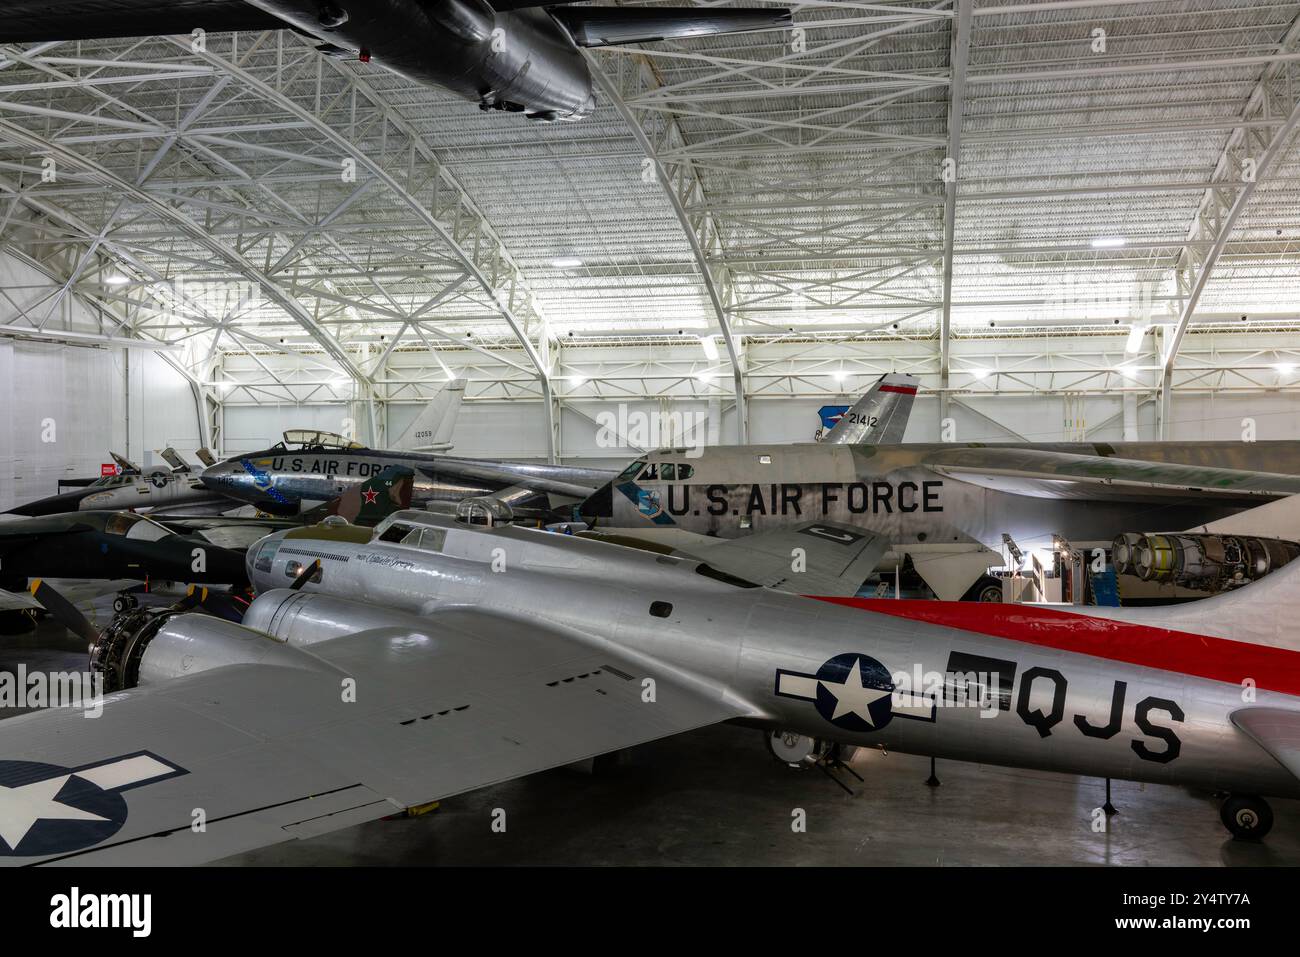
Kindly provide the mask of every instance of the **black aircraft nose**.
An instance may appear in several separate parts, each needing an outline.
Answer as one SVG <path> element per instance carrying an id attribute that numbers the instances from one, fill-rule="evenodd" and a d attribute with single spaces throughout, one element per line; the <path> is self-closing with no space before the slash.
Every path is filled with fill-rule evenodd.
<path id="1" fill-rule="evenodd" d="M 579 510 L 580 515 L 585 519 L 613 518 L 613 484 L 609 481 L 586 499 L 582 504 Z"/>

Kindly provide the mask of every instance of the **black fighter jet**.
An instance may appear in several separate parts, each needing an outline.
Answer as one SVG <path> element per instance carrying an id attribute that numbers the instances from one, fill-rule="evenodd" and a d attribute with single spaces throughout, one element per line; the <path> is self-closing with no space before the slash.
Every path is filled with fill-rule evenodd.
<path id="1" fill-rule="evenodd" d="M 194 534 L 179 534 L 150 518 L 127 511 L 85 511 L 12 519 L 0 522 L 0 588 L 23 591 L 29 578 L 48 577 L 83 579 L 153 579 L 192 583 L 245 584 L 244 555 Z"/>
<path id="2" fill-rule="evenodd" d="M 419 83 L 445 88 L 487 109 L 517 112 L 542 121 L 581 119 L 594 109 L 594 82 L 580 48 L 753 31 L 790 25 L 789 9 L 574 7 L 571 0 L 286 0 L 13 0 L 0 5 L 0 43 L 190 34 L 195 30 L 220 31 L 290 29 L 321 41 L 320 53 L 380 64 Z"/>

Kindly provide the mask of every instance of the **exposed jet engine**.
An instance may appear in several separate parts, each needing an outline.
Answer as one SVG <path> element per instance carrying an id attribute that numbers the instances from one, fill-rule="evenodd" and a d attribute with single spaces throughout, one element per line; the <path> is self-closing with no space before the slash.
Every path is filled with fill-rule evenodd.
<path id="1" fill-rule="evenodd" d="M 1144 581 L 1168 583 L 1203 591 L 1218 592 L 1245 585 L 1279 568 L 1300 555 L 1300 543 L 1260 537 L 1177 533 L 1130 533 L 1119 535 L 1112 544 L 1112 562 L 1117 573 L 1134 575 Z"/>

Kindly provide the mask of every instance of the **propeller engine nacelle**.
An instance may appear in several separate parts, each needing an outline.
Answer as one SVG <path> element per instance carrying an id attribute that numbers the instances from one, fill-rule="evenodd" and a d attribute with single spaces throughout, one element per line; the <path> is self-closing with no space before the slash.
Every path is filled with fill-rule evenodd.
<path id="1" fill-rule="evenodd" d="M 254 629 L 207 614 L 173 609 L 148 609 L 140 608 L 116 616 L 91 648 L 91 670 L 102 675 L 104 691 L 108 693 L 197 674 L 212 668 L 238 664 L 262 664 L 319 668 L 320 662 Z"/>
<path id="2" fill-rule="evenodd" d="M 244 625 L 297 648 L 359 632 L 394 628 L 414 632 L 427 630 L 428 623 L 416 616 L 370 604 L 318 593 L 308 593 L 285 588 L 266 591 L 256 599 L 245 614 Z"/>
<path id="3" fill-rule="evenodd" d="M 91 669 L 102 676 L 106 693 L 197 674 L 211 668 L 240 664 L 260 664 L 316 668 L 327 667 L 322 661 L 300 649 L 320 642 L 364 631 L 394 628 L 410 634 L 427 631 L 427 623 L 419 617 L 341 598 L 286 589 L 274 589 L 259 596 L 248 609 L 241 625 L 207 614 L 175 609 L 133 609 L 116 617 L 91 648 Z"/>

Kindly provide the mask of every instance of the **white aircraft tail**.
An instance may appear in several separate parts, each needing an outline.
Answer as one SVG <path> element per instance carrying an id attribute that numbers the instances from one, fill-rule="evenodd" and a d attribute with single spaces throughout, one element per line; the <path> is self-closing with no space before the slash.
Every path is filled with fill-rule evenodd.
<path id="1" fill-rule="evenodd" d="M 1194 527 L 1188 531 L 1195 534 L 1233 535 L 1255 536 L 1266 538 L 1300 541 L 1300 493 L 1273 501 L 1207 524 Z"/>
<path id="2" fill-rule="evenodd" d="M 1129 608 L 1080 608 L 1085 614 L 1122 620 L 1180 632 L 1218 637 L 1236 641 L 1300 650 L 1300 633 L 1294 625 L 1300 618 L 1300 558 L 1256 581 L 1236 589 L 1207 598 L 1175 605 Z"/>
<path id="3" fill-rule="evenodd" d="M 891 373 L 883 376 L 848 410 L 843 414 L 836 425 L 820 439 L 826 444 L 856 445 L 861 444 L 882 445 L 899 444 L 902 440 L 919 383 L 917 378 L 910 375 Z"/>
<path id="4" fill-rule="evenodd" d="M 444 451 L 451 447 L 451 438 L 461 405 L 466 384 L 466 379 L 455 379 L 448 382 L 428 403 L 391 447 L 399 451 Z"/>

